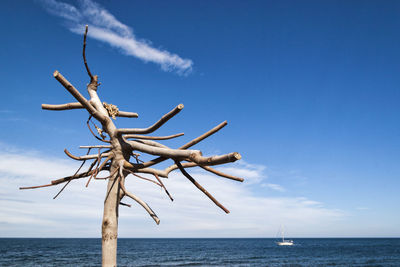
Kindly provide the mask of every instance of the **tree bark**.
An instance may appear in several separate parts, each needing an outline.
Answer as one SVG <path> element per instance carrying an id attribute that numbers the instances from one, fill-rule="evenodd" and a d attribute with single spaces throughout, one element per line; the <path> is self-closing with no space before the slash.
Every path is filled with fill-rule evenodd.
<path id="1" fill-rule="evenodd" d="M 118 225 L 118 210 L 120 201 L 119 196 L 119 190 L 118 175 L 114 175 L 113 179 L 109 179 L 107 188 L 106 197 L 104 204 L 104 208 L 102 224 L 102 266 L 106 267 L 113 266 L 117 266 L 117 247 Z M 110 171 L 113 172 L 114 170 Z"/>

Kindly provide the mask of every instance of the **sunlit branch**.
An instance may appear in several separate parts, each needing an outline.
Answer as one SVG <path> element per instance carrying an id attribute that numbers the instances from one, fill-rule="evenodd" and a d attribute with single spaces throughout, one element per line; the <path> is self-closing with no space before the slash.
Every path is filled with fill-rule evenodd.
<path id="1" fill-rule="evenodd" d="M 92 171 L 81 173 L 74 176 L 69 176 L 55 180 L 52 180 L 50 184 L 36 186 L 26 187 L 20 187 L 19 189 L 23 190 L 24 189 L 33 189 L 40 188 L 44 187 L 53 186 L 66 182 L 77 179 L 84 178 L 90 175 L 95 171 L 93 169 Z"/>
<path id="2" fill-rule="evenodd" d="M 83 97 L 77 89 L 64 77 L 56 70 L 53 75 L 74 97 L 78 100 L 78 102 L 82 104 L 82 106 L 86 108 L 88 112 L 92 115 L 97 119 L 102 120 L 104 120 L 104 117 L 99 113 L 96 110 L 85 97 Z"/>
<path id="3" fill-rule="evenodd" d="M 134 172 L 128 169 L 124 169 L 126 170 L 133 175 L 138 178 L 151 182 L 161 187 L 163 186 L 159 183 L 151 179 L 141 176 Z"/>
<path id="4" fill-rule="evenodd" d="M 212 129 L 208 131 L 200 136 L 192 140 L 179 148 L 180 149 L 186 149 L 196 144 L 205 139 L 213 134 L 217 132 L 228 124 L 226 123 L 228 122 L 224 121 Z M 158 157 L 147 162 L 143 163 L 143 167 L 149 167 L 159 163 L 166 160 L 168 158 L 162 157 Z"/>
<path id="5" fill-rule="evenodd" d="M 128 134 L 123 136 L 124 138 L 129 139 L 135 139 L 152 140 L 166 140 L 178 137 L 184 135 L 184 133 L 180 133 L 176 134 L 167 136 L 146 136 L 140 135 Z"/>
<path id="6" fill-rule="evenodd" d="M 71 181 L 70 179 L 61 189 L 53 198 L 54 199 L 56 199 L 63 191 L 68 185 Z M 72 177 L 75 177 L 86 162 L 86 161 L 85 159 L 77 170 Z M 92 148 L 88 148 L 86 156 L 87 155 L 90 153 L 91 149 Z"/>
<path id="7" fill-rule="evenodd" d="M 138 113 L 131 112 L 119 111 L 118 110 L 118 114 L 115 116 L 120 117 L 136 118 L 138 118 L 139 114 L 138 116 Z"/>
<path id="8" fill-rule="evenodd" d="M 151 208 L 143 201 L 140 198 L 128 191 L 126 189 L 124 185 L 120 179 L 120 186 L 125 195 L 129 197 L 135 201 L 143 207 L 149 214 L 156 223 L 158 225 L 160 222 L 159 218 L 157 216 Z"/>
<path id="9" fill-rule="evenodd" d="M 121 128 L 117 130 L 119 134 L 146 134 L 151 133 L 158 129 L 160 127 L 170 119 L 177 114 L 182 110 L 184 106 L 183 104 L 180 104 L 168 113 L 164 115 L 161 119 L 151 126 L 147 128 Z"/>
<path id="10" fill-rule="evenodd" d="M 41 105 L 42 109 L 47 110 L 54 110 L 58 111 L 63 110 L 80 109 L 83 109 L 84 107 L 81 103 L 77 102 L 72 102 L 74 103 L 58 104 L 43 104 Z"/>
<path id="11" fill-rule="evenodd" d="M 216 170 L 208 166 L 204 166 L 200 165 L 198 166 L 204 169 L 219 176 L 233 180 L 240 181 L 238 182 L 242 182 L 245 180 L 242 178 L 240 178 L 232 175 L 226 174 L 222 172 Z"/>
<path id="12" fill-rule="evenodd" d="M 110 145 L 95 145 L 91 146 L 80 146 L 79 148 L 83 149 L 90 148 L 112 148 L 112 146 Z"/>
<path id="13" fill-rule="evenodd" d="M 91 155 L 79 156 L 75 156 L 70 153 L 67 149 L 64 149 L 65 154 L 69 156 L 71 158 L 79 161 L 84 160 L 94 159 L 98 158 L 98 155 Z M 111 154 L 110 153 L 104 152 L 100 154 L 100 158 L 107 157 Z"/>
<path id="14" fill-rule="evenodd" d="M 170 149 L 170 148 L 160 143 L 150 140 L 134 140 L 130 142 L 138 142 L 146 145 L 162 148 Z"/>
<path id="15" fill-rule="evenodd" d="M 164 148 L 157 147 L 151 146 L 134 141 L 128 141 L 128 143 L 131 147 L 134 151 L 135 150 L 149 154 L 153 155 L 157 155 L 169 158 L 189 158 L 193 153 L 196 154 L 200 155 L 200 151 L 196 150 L 179 150 Z"/>
<path id="16" fill-rule="evenodd" d="M 192 140 L 179 148 L 180 149 L 186 149 L 196 144 L 205 139 L 213 134 L 217 132 L 221 129 L 227 125 L 227 121 L 224 121 L 212 129 L 198 137 Z"/>
<path id="17" fill-rule="evenodd" d="M 227 209 L 220 203 L 205 189 L 192 177 L 188 174 L 179 161 L 175 161 L 175 163 L 178 167 L 184 176 L 188 179 L 201 191 L 209 198 L 219 207 L 227 213 L 229 213 L 229 210 Z"/>

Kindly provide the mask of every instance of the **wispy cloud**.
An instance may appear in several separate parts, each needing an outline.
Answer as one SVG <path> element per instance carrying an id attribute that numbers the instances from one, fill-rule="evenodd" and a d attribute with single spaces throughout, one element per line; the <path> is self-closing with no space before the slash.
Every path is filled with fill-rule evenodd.
<path id="1" fill-rule="evenodd" d="M 175 71 L 180 74 L 187 74 L 191 72 L 193 64 L 192 60 L 188 59 L 184 59 L 177 55 L 169 52 L 152 47 L 149 42 L 142 39 L 138 39 L 133 33 L 133 29 L 122 23 L 108 11 L 95 2 L 90 0 L 80 0 L 77 7 L 70 4 L 54 0 L 40 0 L 45 8 L 50 14 L 61 17 L 65 20 L 65 24 L 70 31 L 79 34 L 83 34 L 85 24 L 89 25 L 89 29 L 88 36 L 106 43 L 118 49 L 126 55 L 133 56 L 147 62 L 152 62 L 160 65 L 164 71 Z"/>
<path id="2" fill-rule="evenodd" d="M 259 183 L 263 180 L 267 178 L 267 174 L 265 172 L 266 166 L 263 165 L 251 164 L 248 163 L 243 160 L 240 161 L 234 164 L 229 165 L 222 167 L 217 167 L 217 169 L 221 171 L 226 173 L 230 173 L 234 172 L 237 176 L 246 178 L 246 184 L 254 184 Z"/>
<path id="3" fill-rule="evenodd" d="M 26 121 L 26 119 L 19 116 L 21 115 L 19 114 L 13 110 L 3 109 L 4 110 L 0 110 L 0 121 L 11 122 L 17 122 Z"/>
<path id="4" fill-rule="evenodd" d="M 171 173 L 170 178 L 163 181 L 175 199 L 172 203 L 161 189 L 152 184 L 132 176 L 128 176 L 126 187 L 147 202 L 162 220 L 158 227 L 143 209 L 134 203 L 131 208 L 120 207 L 120 237 L 189 237 L 193 236 L 212 237 L 263 237 L 274 236 L 280 224 L 284 223 L 291 235 L 311 235 L 318 230 L 326 235 L 330 225 L 334 225 L 344 218 L 344 213 L 338 210 L 327 208 L 321 203 L 302 197 L 271 197 L 253 192 L 255 183 L 240 183 L 222 178 L 200 170 L 190 169 L 189 172 L 211 193 L 232 212 L 227 216 L 178 172 Z M 72 174 L 78 166 L 73 161 L 48 157 L 38 152 L 8 148 L 3 145 L 0 150 L 0 185 L 0 236 L 60 236 L 67 237 L 80 236 L 93 237 L 100 236 L 100 227 L 104 197 L 106 189 L 106 181 L 93 181 L 87 189 L 84 185 L 86 180 L 78 180 L 70 184 L 58 199 L 52 199 L 61 186 L 30 190 L 17 190 L 21 186 L 45 184 L 54 179 Z M 254 178 L 261 174 L 262 165 L 236 164 L 228 170 L 233 175 L 251 174 Z"/>
<path id="5" fill-rule="evenodd" d="M 264 187 L 266 187 L 280 192 L 284 192 L 286 191 L 285 188 L 284 188 L 280 185 L 278 184 L 266 183 L 261 185 Z"/>

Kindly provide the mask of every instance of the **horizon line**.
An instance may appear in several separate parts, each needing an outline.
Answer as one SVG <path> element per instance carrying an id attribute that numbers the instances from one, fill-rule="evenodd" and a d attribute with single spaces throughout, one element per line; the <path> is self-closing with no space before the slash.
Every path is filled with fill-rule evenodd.
<path id="1" fill-rule="evenodd" d="M 118 237 L 118 239 L 281 239 L 281 237 Z M 292 239 L 383 239 L 387 238 L 394 239 L 399 239 L 400 236 L 389 237 L 385 236 L 379 237 L 286 237 Z M 101 239 L 101 237 L 0 237 L 0 239 L 20 239 L 24 238 L 35 239 Z"/>

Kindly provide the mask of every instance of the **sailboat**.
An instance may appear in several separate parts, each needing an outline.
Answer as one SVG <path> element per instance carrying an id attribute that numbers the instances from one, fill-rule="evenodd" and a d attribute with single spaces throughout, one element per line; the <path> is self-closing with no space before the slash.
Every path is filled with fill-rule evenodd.
<path id="1" fill-rule="evenodd" d="M 294 245 L 294 241 L 292 240 L 285 240 L 284 237 L 284 228 L 282 225 L 281 229 L 282 241 L 277 241 L 276 244 L 280 246 L 290 246 Z"/>

